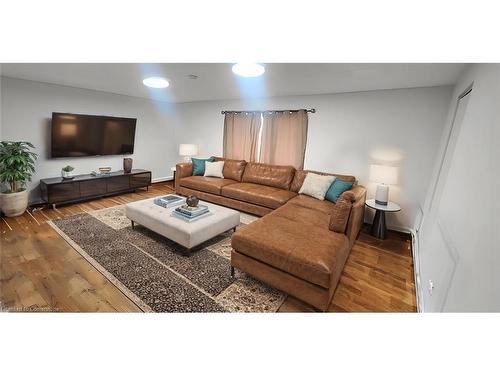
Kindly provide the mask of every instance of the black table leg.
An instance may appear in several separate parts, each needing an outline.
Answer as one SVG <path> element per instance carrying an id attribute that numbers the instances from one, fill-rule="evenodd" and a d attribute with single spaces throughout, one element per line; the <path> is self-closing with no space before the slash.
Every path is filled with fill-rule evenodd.
<path id="1" fill-rule="evenodd" d="M 374 236 L 380 239 L 385 239 L 386 235 L 385 211 L 377 210 L 376 211 L 375 216 L 372 224 L 371 233 Z"/>

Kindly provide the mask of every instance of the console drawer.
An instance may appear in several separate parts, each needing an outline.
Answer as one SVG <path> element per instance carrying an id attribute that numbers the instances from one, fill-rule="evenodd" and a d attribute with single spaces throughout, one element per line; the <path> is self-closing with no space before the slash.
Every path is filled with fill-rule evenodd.
<path id="1" fill-rule="evenodd" d="M 103 179 L 94 179 L 96 180 L 82 181 L 80 183 L 80 192 L 81 196 L 86 196 L 101 195 L 106 194 L 106 181 Z"/>
<path id="2" fill-rule="evenodd" d="M 80 198 L 79 182 L 74 182 L 72 183 L 66 183 L 55 185 L 50 186 L 48 189 L 48 198 L 50 203 L 54 203 L 75 200 Z"/>
<path id="3" fill-rule="evenodd" d="M 142 173 L 134 174 L 130 176 L 130 187 L 133 188 L 148 187 L 151 183 L 151 173 L 149 172 L 145 172 L 147 173 Z"/>
<path id="4" fill-rule="evenodd" d="M 128 175 L 126 176 L 120 176 L 106 177 L 107 188 L 107 192 L 109 193 L 122 191 L 130 189 L 130 179 Z"/>

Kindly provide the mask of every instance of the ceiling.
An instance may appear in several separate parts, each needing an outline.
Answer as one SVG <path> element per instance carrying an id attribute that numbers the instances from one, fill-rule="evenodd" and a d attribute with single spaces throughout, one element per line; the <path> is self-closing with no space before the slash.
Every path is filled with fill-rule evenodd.
<path id="1" fill-rule="evenodd" d="M 266 72 L 263 76 L 255 78 L 243 78 L 235 76 L 231 70 L 232 64 L 220 63 L 131 64 L 119 63 L 103 63 L 87 64 L 74 63 L 70 64 L 1 64 L 1 76 L 17 78 L 146 98 L 165 101 L 182 102 L 260 97 L 321 94 L 401 88 L 453 85 L 468 64 L 379 64 L 358 63 L 352 64 L 343 64 L 279 63 L 265 64 Z M 165 76 L 170 82 L 170 87 L 166 89 L 149 89 L 142 84 L 142 80 L 149 76 Z M 197 79 L 188 78 L 189 75 L 197 75 Z"/>

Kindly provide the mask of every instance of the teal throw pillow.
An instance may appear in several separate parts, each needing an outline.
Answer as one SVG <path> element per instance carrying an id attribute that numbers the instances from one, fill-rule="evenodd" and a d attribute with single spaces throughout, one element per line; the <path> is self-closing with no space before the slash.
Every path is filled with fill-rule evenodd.
<path id="1" fill-rule="evenodd" d="M 193 166 L 192 173 L 193 176 L 203 176 L 205 172 L 205 162 L 207 161 L 212 162 L 216 159 L 213 157 L 211 157 L 207 159 L 201 159 L 191 158 Z"/>
<path id="2" fill-rule="evenodd" d="M 325 196 L 325 199 L 331 201 L 335 203 L 342 193 L 352 188 L 353 184 L 352 182 L 348 182 L 337 179 L 336 178 L 329 188 Z"/>

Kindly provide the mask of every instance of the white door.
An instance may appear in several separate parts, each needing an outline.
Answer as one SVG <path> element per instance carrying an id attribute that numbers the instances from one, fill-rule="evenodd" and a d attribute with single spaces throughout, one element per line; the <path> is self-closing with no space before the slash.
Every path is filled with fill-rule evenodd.
<path id="1" fill-rule="evenodd" d="M 446 311 L 447 298 L 456 272 L 460 262 L 460 258 L 457 241 L 455 234 L 464 224 L 462 200 L 463 193 L 467 190 L 464 183 L 467 179 L 467 171 L 464 165 L 460 165 L 456 156 L 464 151 L 456 147 L 461 147 L 459 141 L 463 123 L 472 90 L 468 89 L 458 98 L 453 123 L 447 136 L 444 154 L 439 166 L 438 177 L 431 192 L 430 203 L 424 215 L 422 226 L 418 234 L 420 258 L 424 265 L 421 269 L 420 281 L 423 289 L 423 301 L 426 311 Z"/>

